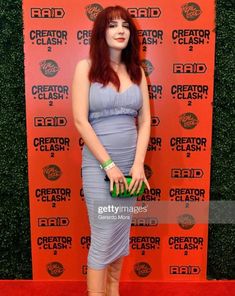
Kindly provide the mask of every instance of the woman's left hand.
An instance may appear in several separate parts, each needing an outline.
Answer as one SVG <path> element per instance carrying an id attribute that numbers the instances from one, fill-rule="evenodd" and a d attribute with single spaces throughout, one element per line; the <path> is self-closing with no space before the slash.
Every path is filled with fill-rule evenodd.
<path id="1" fill-rule="evenodd" d="M 128 187 L 128 190 L 132 195 L 136 190 L 138 194 L 140 190 L 142 185 L 142 182 L 144 182 L 149 190 L 150 190 L 150 186 L 145 175 L 144 168 L 143 164 L 140 164 L 134 163 L 129 173 L 132 177 L 132 180 Z"/>

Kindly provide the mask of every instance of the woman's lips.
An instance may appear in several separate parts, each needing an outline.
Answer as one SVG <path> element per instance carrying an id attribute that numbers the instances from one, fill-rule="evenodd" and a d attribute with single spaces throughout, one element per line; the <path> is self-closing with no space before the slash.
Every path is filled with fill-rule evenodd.
<path id="1" fill-rule="evenodd" d="M 114 40 L 116 40 L 116 41 L 120 42 L 124 42 L 125 40 L 125 38 L 118 38 Z"/>

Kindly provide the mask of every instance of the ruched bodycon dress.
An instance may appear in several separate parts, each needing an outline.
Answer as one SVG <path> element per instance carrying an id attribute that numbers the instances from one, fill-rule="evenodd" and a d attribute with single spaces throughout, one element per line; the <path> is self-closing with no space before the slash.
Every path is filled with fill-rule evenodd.
<path id="1" fill-rule="evenodd" d="M 136 202 L 136 197 L 126 198 L 113 198 L 110 194 L 110 182 L 104 180 L 106 172 L 100 168 L 100 163 L 94 156 L 85 144 L 82 152 L 82 178 L 84 194 L 90 224 L 91 236 L 91 241 L 88 255 L 87 264 L 90 268 L 98 269 L 102 269 L 120 257 L 129 255 L 129 239 L 132 214 L 131 208 L 133 208 Z M 134 161 L 136 149 L 137 137 L 137 130 L 135 122 L 135 118 L 143 104 L 143 100 L 140 88 L 137 84 L 131 84 L 127 89 L 120 93 L 109 86 L 104 86 L 100 83 L 94 82 L 90 84 L 89 97 L 89 121 L 100 141 L 107 151 L 115 163 L 120 169 L 124 175 L 128 175 Z"/>

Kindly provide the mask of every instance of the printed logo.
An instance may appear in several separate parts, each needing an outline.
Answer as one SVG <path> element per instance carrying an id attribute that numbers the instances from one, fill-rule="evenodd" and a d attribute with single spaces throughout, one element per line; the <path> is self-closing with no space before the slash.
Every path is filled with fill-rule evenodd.
<path id="1" fill-rule="evenodd" d="M 47 101 L 49 106 L 53 106 L 53 102 L 62 100 L 61 101 L 65 99 L 68 99 L 69 93 L 69 87 L 66 85 L 33 85 L 32 88 L 32 95 L 34 99 L 37 99 L 41 101 Z"/>
<path id="2" fill-rule="evenodd" d="M 62 172 L 59 166 L 58 166 L 54 164 L 50 164 L 52 165 L 45 166 L 43 169 L 43 174 L 48 180 L 53 181 L 57 180 L 61 177 L 62 173 Z"/>
<path id="3" fill-rule="evenodd" d="M 173 137 L 171 138 L 170 139 L 170 144 L 172 151 L 181 152 L 186 152 L 186 156 L 189 157 L 190 157 L 192 152 L 198 152 L 205 151 L 207 146 L 207 139 L 203 137 Z"/>
<path id="4" fill-rule="evenodd" d="M 80 243 L 83 249 L 86 248 L 84 249 L 89 249 L 91 241 L 91 237 L 89 236 L 82 236 L 80 239 Z"/>
<path id="5" fill-rule="evenodd" d="M 66 137 L 40 137 L 38 138 L 34 138 L 33 142 L 34 148 L 35 146 L 35 151 L 45 152 L 49 152 L 50 153 L 50 157 L 54 157 L 55 156 L 55 152 L 69 151 L 70 147 L 70 139 Z"/>
<path id="6" fill-rule="evenodd" d="M 57 255 L 59 249 L 60 250 L 64 250 L 71 249 L 72 243 L 72 237 L 70 236 L 40 236 L 42 237 L 37 237 L 37 245 L 40 250 L 46 251 L 48 250 L 53 251 L 53 255 Z"/>
<path id="7" fill-rule="evenodd" d="M 155 46 L 163 43 L 163 30 L 138 30 L 138 34 L 140 41 L 140 43 L 142 46 L 143 51 L 146 52 L 147 50 L 147 45 L 155 45 Z"/>
<path id="8" fill-rule="evenodd" d="M 81 45 L 90 45 L 91 32 L 93 31 L 90 30 L 80 30 L 77 32 L 77 36 L 78 44 Z"/>
<path id="9" fill-rule="evenodd" d="M 169 196 L 171 201 L 188 202 L 195 202 L 204 201 L 205 199 L 205 189 L 203 188 L 171 188 L 169 191 Z"/>
<path id="10" fill-rule="evenodd" d="M 158 225 L 158 221 L 157 217 L 148 217 L 134 218 L 133 216 L 131 225 L 134 226 L 147 226 L 151 227 L 152 226 L 156 226 Z"/>
<path id="11" fill-rule="evenodd" d="M 192 51 L 193 47 L 192 45 L 200 45 L 208 44 L 210 39 L 210 30 L 208 29 L 176 29 L 172 31 L 172 39 L 174 44 L 183 45 L 190 45 L 189 48 L 190 51 Z"/>
<path id="12" fill-rule="evenodd" d="M 64 272 L 64 268 L 62 264 L 59 262 L 54 262 L 56 261 L 48 263 L 46 267 L 48 274 L 52 276 L 53 277 L 57 277 L 61 276 Z"/>
<path id="13" fill-rule="evenodd" d="M 65 12 L 63 8 L 31 8 L 31 18 L 63 18 L 65 14 Z"/>
<path id="14" fill-rule="evenodd" d="M 146 76 L 148 76 L 153 72 L 154 68 L 152 64 L 149 60 L 144 59 L 141 61 L 141 65 L 143 68 Z"/>
<path id="15" fill-rule="evenodd" d="M 186 20 L 190 21 L 194 21 L 195 20 L 200 16 L 202 12 L 198 4 L 197 4 L 193 2 L 188 2 L 190 3 L 186 3 L 181 6 L 182 10 L 182 14 Z"/>
<path id="16" fill-rule="evenodd" d="M 201 74 L 206 72 L 207 68 L 205 64 L 203 63 L 184 63 L 186 64 L 180 63 L 177 63 L 173 64 L 173 73 L 186 74 Z"/>
<path id="17" fill-rule="evenodd" d="M 159 117 L 155 116 L 151 116 L 151 126 L 158 126 L 160 122 L 160 121 Z"/>
<path id="18" fill-rule="evenodd" d="M 160 137 L 150 137 L 148 145 L 147 151 L 151 152 L 154 151 L 154 152 L 158 150 L 161 150 L 162 144 L 162 138 Z"/>
<path id="19" fill-rule="evenodd" d="M 161 85 L 156 85 L 150 84 L 152 85 L 148 85 L 149 99 L 157 99 L 157 98 L 161 99 L 162 97 L 163 86 Z"/>
<path id="20" fill-rule="evenodd" d="M 40 69 L 43 75 L 46 75 L 44 76 L 51 78 L 49 77 L 54 77 L 58 72 L 60 69 L 57 63 L 53 60 L 47 59 L 49 60 L 44 60 L 40 62 Z"/>
<path id="21" fill-rule="evenodd" d="M 151 167 L 145 164 L 144 165 L 144 170 L 146 178 L 149 179 L 153 174 L 153 172 L 151 168 L 149 168 Z"/>
<path id="22" fill-rule="evenodd" d="M 35 191 L 35 196 L 37 200 L 37 202 L 50 203 L 51 203 L 52 207 L 56 207 L 57 203 L 61 203 L 64 202 L 66 203 L 70 201 L 71 199 L 71 189 L 69 188 L 37 188 Z"/>
<path id="23" fill-rule="evenodd" d="M 59 227 L 64 226 L 62 227 L 68 226 L 70 222 L 68 217 L 39 217 L 38 220 L 38 227 Z"/>
<path id="24" fill-rule="evenodd" d="M 193 216 L 189 214 L 183 214 L 181 215 L 177 218 L 177 219 L 179 226 L 183 229 L 188 230 L 192 228 L 195 224 L 195 220 Z"/>
<path id="25" fill-rule="evenodd" d="M 187 113 L 183 113 L 183 114 L 179 116 L 179 122 L 182 127 L 186 129 L 192 129 L 196 127 L 194 126 L 197 126 L 199 122 L 198 118 L 197 117 L 194 113 L 188 112 Z"/>
<path id="26" fill-rule="evenodd" d="M 142 277 L 146 277 L 151 273 L 152 269 L 149 263 L 145 262 L 139 262 L 134 265 L 134 270 L 137 276 Z"/>
<path id="27" fill-rule="evenodd" d="M 208 96 L 208 85 L 172 85 L 171 90 L 172 97 L 173 99 L 186 100 L 199 100 L 206 99 Z"/>
<path id="28" fill-rule="evenodd" d="M 63 117 L 56 116 L 52 117 L 34 117 L 34 126 L 37 127 L 62 127 L 66 126 L 67 122 L 67 121 L 66 117 Z"/>
<path id="29" fill-rule="evenodd" d="M 145 187 L 144 192 L 141 196 L 137 197 L 137 201 L 160 201 L 161 197 L 161 189 L 159 188 L 151 188 L 150 191 L 147 187 L 146 189 Z"/>
<path id="30" fill-rule="evenodd" d="M 204 174 L 202 169 L 196 168 L 172 168 L 171 171 L 171 178 L 185 178 L 189 179 L 194 178 L 202 178 Z"/>
<path id="31" fill-rule="evenodd" d="M 130 244 L 132 249 L 135 250 L 139 250 L 141 251 L 141 255 L 145 255 L 146 251 L 149 250 L 155 250 L 159 249 L 160 245 L 160 237 L 156 236 L 134 236 L 130 237 Z"/>
<path id="32" fill-rule="evenodd" d="M 86 10 L 86 14 L 89 20 L 94 21 L 95 21 L 95 20 L 97 16 L 103 9 L 103 8 L 100 4 L 94 3 L 89 5 L 88 4 L 85 8 Z"/>
<path id="33" fill-rule="evenodd" d="M 203 249 L 204 239 L 203 237 L 198 236 L 192 237 L 194 236 L 170 236 L 168 240 L 168 244 L 170 249 L 174 250 L 174 252 L 184 252 L 184 255 L 188 255 L 189 253 L 189 252 L 202 250 Z"/>
<path id="34" fill-rule="evenodd" d="M 144 7 L 140 8 L 132 7 L 131 8 L 127 8 L 127 10 L 133 18 L 159 18 L 161 14 L 160 8 L 156 7 Z"/>
<path id="35" fill-rule="evenodd" d="M 199 266 L 183 265 L 177 265 L 175 266 L 169 266 L 169 273 L 173 275 L 175 274 L 188 275 L 198 275 L 201 271 L 200 267 Z"/>

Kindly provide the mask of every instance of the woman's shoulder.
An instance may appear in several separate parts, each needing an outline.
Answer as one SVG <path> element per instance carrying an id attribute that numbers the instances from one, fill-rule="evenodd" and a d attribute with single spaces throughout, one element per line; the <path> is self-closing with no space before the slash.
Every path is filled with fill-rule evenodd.
<path id="1" fill-rule="evenodd" d="M 89 58 L 85 58 L 80 60 L 77 62 L 77 63 L 76 67 L 83 68 L 84 70 L 86 69 L 90 69 L 91 64 L 91 60 Z"/>

